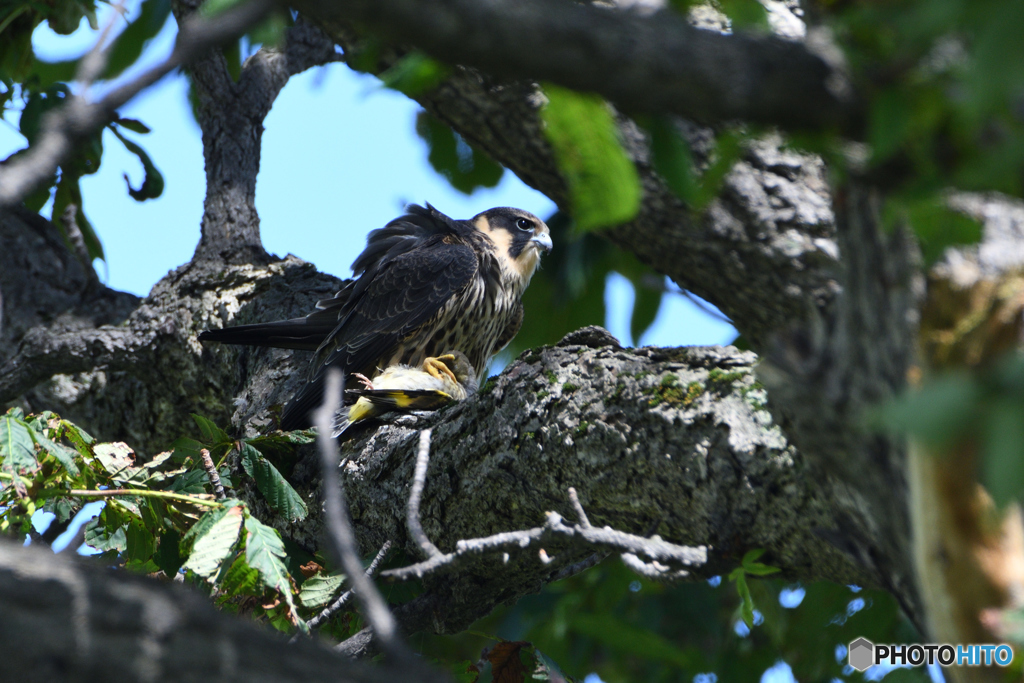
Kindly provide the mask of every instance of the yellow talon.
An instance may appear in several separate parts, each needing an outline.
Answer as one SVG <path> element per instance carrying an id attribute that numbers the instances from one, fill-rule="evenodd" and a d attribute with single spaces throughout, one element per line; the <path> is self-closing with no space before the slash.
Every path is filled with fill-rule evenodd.
<path id="1" fill-rule="evenodd" d="M 444 381 L 440 373 L 444 373 L 454 384 L 459 384 L 452 370 L 443 362 L 447 360 L 454 362 L 455 358 L 453 354 L 446 354 L 438 357 L 429 357 L 425 359 L 422 366 L 425 371 L 436 379 Z"/>

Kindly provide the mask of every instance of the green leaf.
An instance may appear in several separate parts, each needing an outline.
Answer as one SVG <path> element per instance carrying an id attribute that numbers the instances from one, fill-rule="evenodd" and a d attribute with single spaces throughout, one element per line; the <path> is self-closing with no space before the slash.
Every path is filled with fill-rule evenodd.
<path id="1" fill-rule="evenodd" d="M 80 471 L 74 460 L 77 455 L 75 451 L 61 444 L 54 443 L 51 439 L 37 433 L 32 435 L 36 443 L 44 450 L 51 455 L 73 476 L 78 476 Z"/>
<path id="2" fill-rule="evenodd" d="M 982 232 L 981 223 L 973 218 L 951 209 L 942 197 L 906 201 L 901 204 L 899 198 L 894 197 L 887 201 L 885 209 L 890 219 L 894 213 L 902 214 L 910 225 L 921 244 L 922 253 L 927 265 L 933 264 L 942 258 L 947 248 L 980 242 Z"/>
<path id="3" fill-rule="evenodd" d="M 874 421 L 895 431 L 912 434 L 934 448 L 949 445 L 968 431 L 976 421 L 976 408 L 982 396 L 980 388 L 967 373 L 953 373 L 928 381 L 921 389 L 904 393 L 875 414 Z"/>
<path id="4" fill-rule="evenodd" d="M 196 523 L 191 526 L 181 539 L 180 545 L 181 551 L 187 555 L 191 554 L 194 542 L 201 536 L 206 534 L 212 526 L 221 520 L 234 506 L 241 505 L 236 501 L 227 501 L 227 504 L 223 507 L 211 510 L 202 515 Z"/>
<path id="5" fill-rule="evenodd" d="M 745 567 L 749 564 L 752 563 L 762 556 L 767 550 L 763 548 L 756 548 L 758 549 L 753 549 L 745 553 L 741 561 L 741 566 Z"/>
<path id="6" fill-rule="evenodd" d="M 578 228 L 585 231 L 620 224 L 632 219 L 639 209 L 642 192 L 638 173 L 619 142 L 618 129 L 608 105 L 599 96 L 577 93 L 548 83 L 544 88 L 549 101 L 541 111 L 547 137 L 552 146 L 556 160 L 568 187 L 573 217 Z"/>
<path id="7" fill-rule="evenodd" d="M 744 622 L 748 628 L 753 628 L 754 613 L 754 605 L 746 579 L 745 574 L 741 572 L 736 576 L 735 581 L 737 589 L 742 601 L 741 608 L 741 615 Z"/>
<path id="8" fill-rule="evenodd" d="M 403 93 L 411 98 L 415 98 L 432 90 L 442 83 L 450 74 L 450 68 L 418 51 L 412 51 L 378 76 L 385 86 Z"/>
<path id="9" fill-rule="evenodd" d="M 168 529 L 160 535 L 159 541 L 153 558 L 158 567 L 169 577 L 175 577 L 185 560 L 180 551 L 181 535 L 176 529 Z"/>
<path id="10" fill-rule="evenodd" d="M 140 563 L 144 563 L 153 557 L 156 547 L 156 540 L 154 536 L 145 526 L 141 520 L 132 520 L 128 525 L 126 531 L 126 560 Z"/>
<path id="11" fill-rule="evenodd" d="M 3 468 L 11 472 L 17 472 L 34 471 L 38 466 L 35 454 L 33 436 L 31 430 L 25 423 L 9 414 L 0 416 L 0 456 L 3 460 Z"/>
<path id="12" fill-rule="evenodd" d="M 694 653 L 683 650 L 656 633 L 625 622 L 609 613 L 582 613 L 568 616 L 568 624 L 570 629 L 588 636 L 604 644 L 610 648 L 648 659 L 665 662 L 680 667 L 690 669 L 697 661 Z"/>
<path id="13" fill-rule="evenodd" d="M 243 519 L 243 514 L 241 506 L 235 506 L 228 509 L 224 515 L 210 526 L 205 532 L 197 536 L 190 554 L 184 565 L 185 568 L 209 580 L 220 570 L 222 562 L 227 558 L 238 539 L 240 529 Z"/>
<path id="14" fill-rule="evenodd" d="M 287 519 L 292 520 L 302 520 L 308 515 L 308 509 L 301 497 L 275 467 L 257 450 L 248 443 L 243 443 L 241 453 L 241 463 L 246 473 L 254 479 L 260 492 L 267 500 L 273 509 Z"/>
<path id="15" fill-rule="evenodd" d="M 86 544 L 100 551 L 110 551 L 123 552 L 127 546 L 126 533 L 125 528 L 128 521 L 122 512 L 112 505 L 106 505 L 100 514 L 88 523 L 84 539 Z"/>
<path id="16" fill-rule="evenodd" d="M 244 553 L 239 552 L 234 560 L 222 574 L 219 581 L 219 589 L 229 597 L 237 595 L 252 595 L 262 593 L 260 585 L 260 575 L 258 571 L 250 567 L 246 561 Z"/>
<path id="17" fill-rule="evenodd" d="M 77 207 L 75 217 L 75 222 L 81 233 L 90 259 L 104 259 L 103 249 L 95 230 L 84 212 L 80 183 L 81 175 L 70 169 L 62 167 L 61 178 L 57 185 L 51 216 L 51 221 L 58 229 L 63 237 L 67 240 L 68 236 L 61 218 L 68 205 L 73 204 Z M 98 169 L 99 157 L 94 151 L 89 157 L 95 164 L 92 169 Z"/>
<path id="18" fill-rule="evenodd" d="M 990 403 L 985 412 L 983 460 L 981 470 L 981 481 L 1000 509 L 1014 501 L 1024 501 L 1024 403 L 1010 398 L 1001 398 Z"/>
<path id="19" fill-rule="evenodd" d="M 344 574 L 318 574 L 309 578 L 303 583 L 299 596 L 300 602 L 307 608 L 316 610 L 325 607 L 334 600 L 346 577 Z"/>
<path id="20" fill-rule="evenodd" d="M 132 467 L 135 461 L 134 451 L 126 444 L 121 442 L 109 443 L 98 444 L 93 447 L 93 453 L 110 475 L 115 475 Z"/>
<path id="21" fill-rule="evenodd" d="M 429 146 L 428 160 L 433 168 L 447 179 L 454 188 L 466 194 L 470 194 L 480 187 L 493 187 L 497 185 L 504 173 L 504 168 L 495 162 L 487 155 L 468 144 L 463 138 L 444 123 L 424 110 L 417 115 L 416 132 Z"/>
<path id="22" fill-rule="evenodd" d="M 123 117 L 119 117 L 112 122 L 127 129 L 140 134 L 147 134 L 151 132 L 151 129 L 142 122 L 135 119 Z"/>
<path id="23" fill-rule="evenodd" d="M 110 126 L 115 135 L 124 145 L 128 151 L 136 155 L 142 164 L 144 169 L 145 175 L 143 183 L 138 189 L 132 187 L 128 176 L 124 173 L 124 178 L 128 188 L 128 194 L 138 202 L 157 198 L 162 194 L 164 187 L 164 180 L 162 175 L 143 148 L 134 142 L 128 139 L 119 132 L 116 127 Z"/>
<path id="24" fill-rule="evenodd" d="M 22 112 L 19 124 L 20 133 L 28 140 L 30 146 L 35 143 L 41 130 L 43 117 L 50 111 L 62 105 L 70 94 L 68 86 L 63 83 L 56 83 L 44 89 L 31 91 Z"/>
<path id="25" fill-rule="evenodd" d="M 209 18 L 216 16 L 244 2 L 246 0 L 207 0 L 200 6 L 199 15 Z"/>
<path id="26" fill-rule="evenodd" d="M 298 616 L 293 597 L 291 580 L 283 560 L 286 555 L 284 545 L 277 530 L 263 524 L 249 514 L 244 522 L 247 533 L 246 542 L 246 562 L 259 572 L 265 586 L 280 593 L 289 606 L 293 617 L 300 625 L 304 623 Z"/>
<path id="27" fill-rule="evenodd" d="M 730 18 L 734 29 L 754 27 L 768 28 L 768 22 L 767 9 L 757 0 L 719 0 L 723 12 Z"/>
<path id="28" fill-rule="evenodd" d="M 755 576 L 765 576 L 777 573 L 782 570 L 778 567 L 771 566 L 756 562 L 743 565 L 744 571 L 748 574 Z"/>
<path id="29" fill-rule="evenodd" d="M 145 48 L 164 26 L 170 14 L 171 5 L 170 0 L 143 0 L 139 16 L 119 34 L 108 54 L 107 65 L 102 78 L 108 80 L 115 78 L 137 61 Z M 61 80 L 71 80 L 69 77 Z"/>
<path id="30" fill-rule="evenodd" d="M 210 420 L 197 414 L 192 414 L 192 417 L 200 429 L 202 442 L 208 446 L 232 443 L 233 439 L 224 431 L 218 427 Z"/>
<path id="31" fill-rule="evenodd" d="M 291 24 L 289 15 L 278 12 L 272 12 L 269 16 L 248 33 L 251 45 L 261 45 L 271 47 L 279 47 L 284 45 L 287 30 Z"/>
<path id="32" fill-rule="evenodd" d="M 700 188 L 695 174 L 693 160 L 689 144 L 676 130 L 672 118 L 667 115 L 652 117 L 648 127 L 651 138 L 652 161 L 655 169 L 677 197 L 692 205 L 698 202 Z"/>
<path id="33" fill-rule="evenodd" d="M 209 482 L 208 474 L 203 470 L 199 469 L 189 471 L 174 479 L 171 485 L 171 491 L 174 492 L 188 494 L 199 494 L 206 493 L 206 487 Z"/>
<path id="34" fill-rule="evenodd" d="M 630 332 L 633 345 L 639 345 L 642 336 L 655 320 L 658 314 L 663 299 L 664 289 L 653 288 L 646 278 L 650 276 L 646 273 L 638 277 L 632 277 L 628 276 L 633 287 L 634 293 L 634 301 L 630 324 Z M 661 278 L 653 278 L 654 283 L 660 284 Z"/>

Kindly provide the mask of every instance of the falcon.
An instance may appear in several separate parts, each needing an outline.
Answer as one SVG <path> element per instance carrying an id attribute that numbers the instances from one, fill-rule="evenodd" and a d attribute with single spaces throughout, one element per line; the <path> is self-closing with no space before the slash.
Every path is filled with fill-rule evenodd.
<path id="1" fill-rule="evenodd" d="M 307 382 L 282 411 L 281 428 L 287 431 L 311 425 L 310 413 L 322 402 L 326 370 L 333 366 L 345 372 L 372 376 L 393 365 L 422 366 L 425 360 L 456 350 L 466 355 L 478 379 L 482 379 L 491 358 L 509 343 L 519 331 L 523 318 L 522 296 L 540 262 L 541 252 L 552 249 L 549 227 L 530 212 L 508 207 L 492 208 L 466 220 L 452 219 L 428 204 L 424 207 L 411 205 L 405 214 L 369 234 L 366 247 L 352 265 L 353 277 L 334 298 L 321 301 L 314 312 L 303 318 L 204 331 L 199 340 L 237 344 L 315 350 Z"/>
<path id="2" fill-rule="evenodd" d="M 346 391 L 346 395 L 356 399 L 335 424 L 333 436 L 337 437 L 353 424 L 394 410 L 411 411 L 435 410 L 455 401 L 461 401 L 478 390 L 478 377 L 467 356 L 458 350 L 441 356 L 426 358 L 420 368 L 401 364 L 388 367 L 371 381 L 360 374 L 358 378 L 365 388 Z"/>

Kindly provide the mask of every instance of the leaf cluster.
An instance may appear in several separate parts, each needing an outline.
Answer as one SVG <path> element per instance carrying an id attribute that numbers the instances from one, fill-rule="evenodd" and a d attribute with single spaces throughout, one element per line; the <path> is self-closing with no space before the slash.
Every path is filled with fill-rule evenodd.
<path id="1" fill-rule="evenodd" d="M 323 608 L 339 590 L 345 577 L 324 570 L 325 561 L 285 542 L 277 530 L 256 518 L 247 504 L 236 497 L 240 476 L 248 477 L 276 514 L 287 520 L 303 520 L 308 514 L 307 504 L 277 468 L 286 464 L 295 446 L 312 442 L 313 437 L 307 430 L 236 440 L 207 419 L 194 415 L 200 436 L 177 439 L 169 450 L 142 463 L 125 443 L 100 443 L 81 428 L 49 412 L 26 416 L 15 408 L 0 417 L 0 532 L 22 537 L 31 531 L 33 515 L 40 510 L 55 514 L 54 523 L 65 529 L 88 500 L 104 499 L 103 511 L 85 527 L 85 543 L 101 553 L 102 561 L 133 571 L 168 578 L 181 574 L 186 581 L 211 586 L 216 602 L 225 608 L 263 617 L 279 630 L 304 629 L 306 620 Z M 203 450 L 208 453 L 228 494 L 218 501 L 203 463 Z M 344 627 L 347 616 L 333 622 L 333 630 Z"/>

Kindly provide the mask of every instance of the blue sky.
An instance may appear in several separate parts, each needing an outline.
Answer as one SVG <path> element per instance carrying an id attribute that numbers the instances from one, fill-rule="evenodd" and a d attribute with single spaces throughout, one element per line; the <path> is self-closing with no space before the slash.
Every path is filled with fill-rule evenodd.
<path id="1" fill-rule="evenodd" d="M 399 214 L 406 203 L 428 201 L 454 217 L 468 217 L 494 205 L 513 205 L 545 217 L 554 212 L 554 203 L 507 172 L 497 188 L 480 190 L 469 196 L 456 191 L 427 164 L 427 147 L 413 130 L 418 105 L 399 93 L 382 88 L 375 78 L 355 73 L 341 63 L 315 69 L 290 80 L 266 120 L 256 200 L 265 248 L 278 255 L 293 254 L 340 278 L 350 274 L 349 265 L 364 245 L 365 234 Z M 137 137 L 166 178 L 166 191 L 158 200 L 138 203 L 128 197 L 122 175 L 126 172 L 135 186 L 141 182 L 141 166 L 108 132 L 101 171 L 82 180 L 86 212 L 105 246 L 106 264 L 97 263 L 98 272 L 109 286 L 143 295 L 170 270 L 188 261 L 198 240 L 204 190 L 204 177 L 200 133 L 187 107 L 185 78 L 175 73 L 121 109 L 121 115 L 140 119 L 154 130 L 151 134 Z M 640 341 L 644 344 L 675 345 L 728 343 L 736 334 L 730 325 L 704 313 L 683 296 L 674 293 L 666 296 L 657 320 Z M 57 36 L 43 24 L 33 36 L 37 54 L 52 61 L 80 55 L 94 43 L 95 35 L 85 23 L 73 36 Z M 606 288 L 607 328 L 628 344 L 633 291 L 626 280 L 612 275 Z M 155 63 L 169 53 L 175 30 L 171 21 L 145 53 L 142 63 Z M 25 145 L 13 120 L 0 125 L 0 158 Z M 101 5 L 100 26 L 111 10 Z"/>

